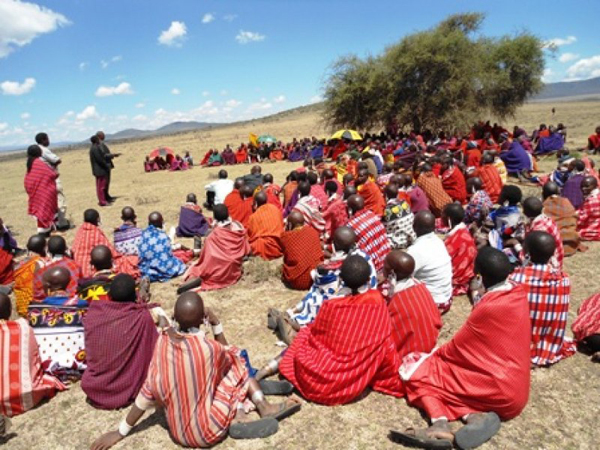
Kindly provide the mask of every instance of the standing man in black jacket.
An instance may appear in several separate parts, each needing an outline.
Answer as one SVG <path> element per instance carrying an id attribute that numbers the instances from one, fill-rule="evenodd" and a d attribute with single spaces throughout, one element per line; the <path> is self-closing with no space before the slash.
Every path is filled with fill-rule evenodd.
<path id="1" fill-rule="evenodd" d="M 107 163 L 110 169 L 108 173 L 108 176 L 105 191 L 105 197 L 106 201 L 113 203 L 115 199 L 109 194 L 111 179 L 111 172 L 114 167 L 113 159 L 121 155 L 119 153 L 113 155 L 105 142 L 105 135 L 103 131 L 98 131 L 96 134 L 100 141 L 100 146 L 101 148 Z"/>
<path id="2" fill-rule="evenodd" d="M 110 175 L 111 167 L 104 154 L 99 137 L 95 135 L 90 138 L 92 144 L 90 150 L 90 160 L 93 174 L 96 178 L 96 188 L 99 204 L 101 207 L 109 205 L 109 201 L 106 199 L 107 183 Z"/>

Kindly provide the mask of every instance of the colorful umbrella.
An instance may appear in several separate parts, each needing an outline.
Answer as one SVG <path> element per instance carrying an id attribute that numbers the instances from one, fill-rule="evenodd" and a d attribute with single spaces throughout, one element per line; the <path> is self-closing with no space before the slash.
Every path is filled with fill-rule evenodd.
<path id="1" fill-rule="evenodd" d="M 258 137 L 258 142 L 261 143 L 266 143 L 268 144 L 277 142 L 277 140 L 274 136 L 270 135 L 262 135 Z"/>
<path id="2" fill-rule="evenodd" d="M 173 158 L 175 155 L 174 151 L 170 148 L 166 147 L 159 147 L 150 152 L 149 156 L 151 160 L 152 159 L 159 157 L 167 158 L 167 155 L 171 155 Z"/>
<path id="3" fill-rule="evenodd" d="M 330 140 L 341 139 L 360 141 L 363 139 L 362 137 L 357 131 L 353 130 L 346 129 L 342 129 L 333 134 L 330 138 Z"/>

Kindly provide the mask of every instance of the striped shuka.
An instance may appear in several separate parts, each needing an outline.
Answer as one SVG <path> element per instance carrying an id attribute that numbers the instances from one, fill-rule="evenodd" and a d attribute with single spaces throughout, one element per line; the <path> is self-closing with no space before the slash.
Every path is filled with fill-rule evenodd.
<path id="1" fill-rule="evenodd" d="M 28 207 L 28 214 L 35 217 L 38 222 L 38 227 L 47 229 L 52 227 L 58 208 L 58 195 L 56 185 L 56 181 L 58 174 L 43 162 L 41 158 L 38 158 L 33 161 L 31 171 L 25 175 L 24 185 L 29 198 Z"/>

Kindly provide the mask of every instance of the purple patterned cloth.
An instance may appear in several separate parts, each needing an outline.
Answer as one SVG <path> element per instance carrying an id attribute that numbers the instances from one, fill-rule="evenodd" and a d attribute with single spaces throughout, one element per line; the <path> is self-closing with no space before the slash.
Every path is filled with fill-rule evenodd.
<path id="1" fill-rule="evenodd" d="M 209 224 L 203 214 L 200 212 L 195 211 L 187 207 L 181 207 L 179 225 L 176 230 L 178 237 L 185 237 L 204 236 L 207 232 L 209 228 Z"/>
<path id="2" fill-rule="evenodd" d="M 565 183 L 562 192 L 562 196 L 568 199 L 572 204 L 575 209 L 580 209 L 584 201 L 583 196 L 581 189 L 581 184 L 584 178 L 584 174 L 575 174 L 568 179 Z"/>

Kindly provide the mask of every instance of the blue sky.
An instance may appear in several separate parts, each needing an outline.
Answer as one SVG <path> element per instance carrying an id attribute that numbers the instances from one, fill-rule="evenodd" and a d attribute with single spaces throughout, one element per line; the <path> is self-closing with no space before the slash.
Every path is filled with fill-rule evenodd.
<path id="1" fill-rule="evenodd" d="M 0 0 L 0 146 L 29 144 L 37 131 L 47 131 L 54 142 L 84 139 L 99 128 L 111 133 L 129 127 L 152 129 L 177 120 L 225 122 L 262 116 L 319 100 L 323 81 L 331 63 L 339 56 L 352 53 L 362 56 L 377 53 L 406 34 L 431 27 L 451 13 L 479 11 L 488 14 L 482 32 L 494 36 L 517 33 L 524 28 L 557 45 L 556 56 L 547 58 L 546 82 L 600 77 L 600 50 L 597 27 L 600 5 L 599 1 L 512 1 L 492 2 L 429 0 L 414 1 L 294 0 L 231 1 L 189 0 L 52 0 L 24 2 L 13 0 Z"/>

